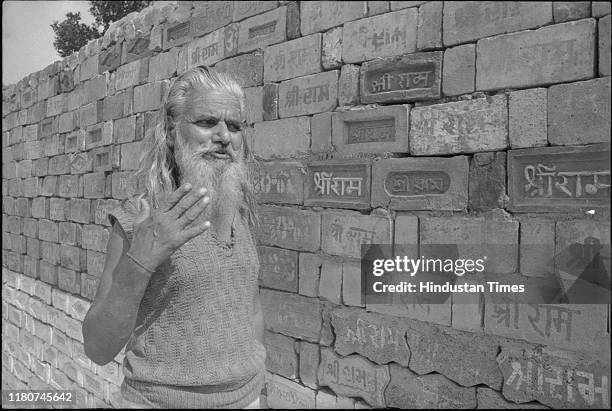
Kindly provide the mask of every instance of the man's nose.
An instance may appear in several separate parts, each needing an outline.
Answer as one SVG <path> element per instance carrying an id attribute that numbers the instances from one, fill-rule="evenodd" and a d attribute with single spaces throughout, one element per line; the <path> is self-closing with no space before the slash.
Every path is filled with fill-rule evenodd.
<path id="1" fill-rule="evenodd" d="M 219 142 L 223 144 L 229 144 L 230 140 L 230 133 L 225 122 L 220 120 L 217 124 L 216 128 L 216 132 L 214 134 L 213 138 L 214 142 Z"/>

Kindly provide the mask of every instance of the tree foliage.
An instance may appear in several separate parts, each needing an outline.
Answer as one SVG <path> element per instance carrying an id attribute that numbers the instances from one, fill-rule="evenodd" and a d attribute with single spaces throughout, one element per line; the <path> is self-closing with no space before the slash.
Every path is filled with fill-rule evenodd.
<path id="1" fill-rule="evenodd" d="M 102 29 L 103 34 L 109 27 L 111 23 L 119 20 L 128 14 L 135 11 L 139 11 L 148 6 L 152 2 L 148 1 L 90 1 L 90 11 L 94 18 L 97 26 Z"/>
<path id="2" fill-rule="evenodd" d="M 62 22 L 54 21 L 51 26 L 55 34 L 55 38 L 53 44 L 61 57 L 66 57 L 77 51 L 91 40 L 102 36 L 108 29 L 111 23 L 119 20 L 132 12 L 141 10 L 149 5 L 152 1 L 90 1 L 90 11 L 96 21 L 92 25 L 87 25 L 83 23 L 79 12 L 74 13 L 70 12 L 66 14 L 66 18 Z"/>
<path id="3" fill-rule="evenodd" d="M 55 38 L 53 44 L 61 57 L 66 57 L 77 51 L 89 41 L 99 36 L 99 32 L 95 29 L 81 22 L 80 12 L 74 13 L 70 12 L 66 14 L 66 19 L 60 22 L 54 21 L 51 26 L 55 34 Z"/>

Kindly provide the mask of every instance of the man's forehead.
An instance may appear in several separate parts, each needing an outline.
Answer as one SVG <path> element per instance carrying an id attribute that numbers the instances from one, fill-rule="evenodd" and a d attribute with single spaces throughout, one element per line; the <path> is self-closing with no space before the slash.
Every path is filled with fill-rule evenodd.
<path id="1" fill-rule="evenodd" d="M 240 100 L 238 96 L 225 90 L 215 89 L 200 89 L 192 89 L 189 94 L 192 115 L 197 115 L 205 113 L 230 112 L 232 116 L 241 117 L 240 106 Z"/>

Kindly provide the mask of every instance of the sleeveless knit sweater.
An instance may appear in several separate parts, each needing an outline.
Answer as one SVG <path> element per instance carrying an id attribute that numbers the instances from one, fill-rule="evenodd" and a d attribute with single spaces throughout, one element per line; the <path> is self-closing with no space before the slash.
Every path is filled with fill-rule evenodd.
<path id="1" fill-rule="evenodd" d="M 233 226 L 233 245 L 221 244 L 207 231 L 184 244 L 152 275 L 139 308 L 135 328 L 126 346 L 123 364 L 124 381 L 120 390 L 127 400 L 164 408 L 243 408 L 257 398 L 262 387 L 266 353 L 263 345 L 256 340 L 253 325 L 253 301 L 258 285 L 259 262 L 255 245 L 247 224 L 237 212 Z M 134 219 L 139 212 L 137 199 L 131 199 L 108 215 L 111 223 L 118 222 L 131 241 Z"/>

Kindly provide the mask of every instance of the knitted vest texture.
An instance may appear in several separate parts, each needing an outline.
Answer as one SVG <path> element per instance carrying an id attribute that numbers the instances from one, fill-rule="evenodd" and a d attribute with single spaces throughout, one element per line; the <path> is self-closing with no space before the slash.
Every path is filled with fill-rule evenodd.
<path id="1" fill-rule="evenodd" d="M 152 276 L 139 308 L 135 328 L 127 344 L 123 365 L 124 381 L 121 388 L 125 399 L 165 408 L 243 408 L 257 398 L 262 387 L 266 353 L 264 348 L 255 338 L 253 326 L 253 302 L 258 285 L 259 262 L 255 245 L 246 222 L 237 213 L 233 229 L 233 245 L 222 244 L 207 231 L 184 244 Z M 138 213 L 137 201 L 133 199 L 109 213 L 111 223 L 118 221 L 130 239 L 133 229 L 133 220 Z"/>

